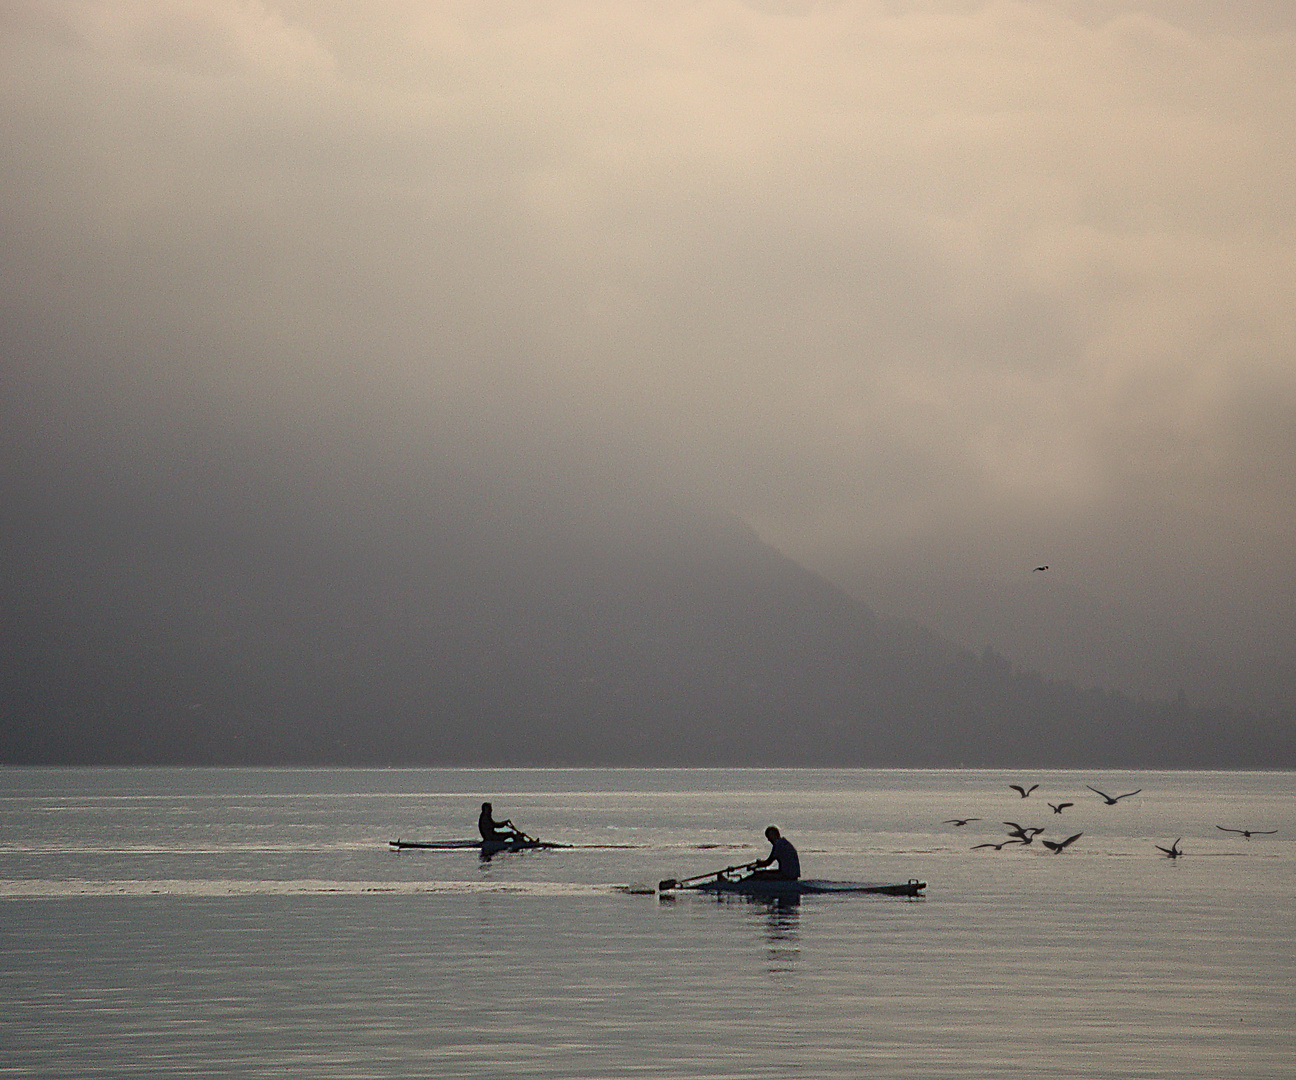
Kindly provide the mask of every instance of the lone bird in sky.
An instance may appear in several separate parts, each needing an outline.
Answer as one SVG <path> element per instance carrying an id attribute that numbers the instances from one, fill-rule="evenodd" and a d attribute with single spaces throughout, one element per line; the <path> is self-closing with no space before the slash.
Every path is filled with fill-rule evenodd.
<path id="1" fill-rule="evenodd" d="M 1076 833 L 1062 841 L 1056 842 L 1046 840 L 1042 840 L 1041 843 L 1055 854 L 1059 854 L 1069 845 L 1079 838 L 1084 833 Z"/>
<path id="2" fill-rule="evenodd" d="M 1222 831 L 1242 834 L 1247 840 L 1253 835 L 1267 835 L 1276 833 L 1279 830 L 1250 830 L 1229 828 L 1217 825 L 1216 828 Z"/>
<path id="3" fill-rule="evenodd" d="M 1168 858 L 1174 859 L 1179 857 L 1184 854 L 1178 847 L 1181 838 L 1177 838 L 1170 848 L 1166 848 L 1159 845 L 1155 845 L 1159 851 L 1163 852 Z"/>
<path id="4" fill-rule="evenodd" d="M 1010 784 L 1009 787 L 1018 792 L 1021 798 L 1026 798 L 1040 785 L 1034 784 L 1028 788 L 1015 784 Z"/>
<path id="5" fill-rule="evenodd" d="M 974 816 L 970 818 L 958 819 L 946 819 L 943 823 L 953 824 L 957 827 L 964 826 L 970 822 L 983 820 Z"/>
<path id="6" fill-rule="evenodd" d="M 1050 570 L 1048 564 L 1035 567 L 1032 572 L 1037 572 Z"/>
<path id="7" fill-rule="evenodd" d="M 1086 785 L 1086 787 L 1098 794 L 1105 800 L 1106 805 L 1115 805 L 1121 799 L 1140 793 L 1141 789 L 1115 796 L 1111 796 L 1090 785 Z"/>
<path id="8" fill-rule="evenodd" d="M 1014 822 L 1006 821 L 1003 824 L 1011 826 L 1009 835 L 1018 838 L 1020 843 L 1027 844 L 1031 844 L 1035 836 L 1045 831 L 1043 828 L 1033 827 L 1026 828 Z"/>
<path id="9" fill-rule="evenodd" d="M 1048 803 L 1048 804 L 1052 809 L 1055 814 L 1061 814 L 1063 810 L 1074 805 L 1072 802 L 1062 802 L 1058 804 Z"/>

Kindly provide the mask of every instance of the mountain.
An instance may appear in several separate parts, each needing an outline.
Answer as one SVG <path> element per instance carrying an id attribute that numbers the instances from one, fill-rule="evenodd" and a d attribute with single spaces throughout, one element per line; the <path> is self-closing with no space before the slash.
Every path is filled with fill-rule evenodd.
<path id="1" fill-rule="evenodd" d="M 741 522 L 704 509 L 675 505 L 642 490 L 615 490 L 573 475 L 519 483 L 466 484 L 460 476 L 430 472 L 416 485 L 336 465 L 305 467 L 269 454 L 178 451 L 147 466 L 118 462 L 94 468 L 33 462 L 36 479 L 6 483 L 0 640 L 0 759 L 7 763 L 380 764 L 493 764 L 1293 767 L 1296 763 L 1293 719 L 1132 699 L 1024 674 L 990 649 L 975 656 L 910 623 L 885 618 L 769 547 Z"/>

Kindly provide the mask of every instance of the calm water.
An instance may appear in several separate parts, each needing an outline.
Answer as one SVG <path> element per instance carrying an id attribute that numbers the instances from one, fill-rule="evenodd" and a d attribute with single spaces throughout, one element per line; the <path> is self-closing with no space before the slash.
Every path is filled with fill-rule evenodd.
<path id="1" fill-rule="evenodd" d="M 793 770 L 0 770 L 0 1077 L 803 1077 L 1292 1078 L 1296 1062 L 1296 774 Z M 807 877 L 928 881 L 926 899 L 818 896 L 788 905 L 687 894 L 671 899 L 624 890 L 763 856 L 762 828 L 773 821 L 798 845 Z M 386 840 L 470 837 L 481 798 L 534 834 L 587 847 L 478 858 L 474 852 L 390 852 Z M 1039 846 L 970 850 L 978 842 L 1004 839 L 1003 819 L 1046 827 L 1045 839 L 1085 834 L 1059 857 Z M 1142 787 L 1142 794 L 1107 807 L 1084 784 L 1118 793 Z M 1172 862 L 1155 850 L 1180 836 L 1186 857 Z M 1023 780 L 1042 785 L 1025 803 L 1006 784 Z M 1246 840 L 1215 825 L 1280 831 Z M 959 829 L 941 822 L 954 816 L 985 818 Z M 1056 817 L 1045 801 L 1076 803 Z"/>

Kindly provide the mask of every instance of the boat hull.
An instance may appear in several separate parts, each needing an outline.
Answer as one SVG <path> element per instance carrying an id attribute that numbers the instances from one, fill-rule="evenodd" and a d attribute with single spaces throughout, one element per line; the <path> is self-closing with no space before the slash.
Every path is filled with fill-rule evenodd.
<path id="1" fill-rule="evenodd" d="M 683 887 L 695 891 L 756 896 L 785 897 L 818 894 L 872 894 L 913 897 L 922 895 L 927 883 L 912 879 L 903 883 L 868 883 L 804 879 L 793 881 L 743 878 L 739 879 L 721 878 Z"/>
<path id="2" fill-rule="evenodd" d="M 397 840 L 389 840 L 389 847 L 398 850 L 416 849 L 427 850 L 476 850 L 485 855 L 537 849 L 553 849 L 570 846 L 553 842 L 531 841 L 477 840 L 432 841 L 426 842 Z"/>

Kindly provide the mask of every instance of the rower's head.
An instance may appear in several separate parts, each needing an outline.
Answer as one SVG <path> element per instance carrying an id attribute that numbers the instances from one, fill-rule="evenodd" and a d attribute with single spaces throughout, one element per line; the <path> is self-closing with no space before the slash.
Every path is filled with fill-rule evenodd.
<path id="1" fill-rule="evenodd" d="M 767 827 L 764 834 L 768 840 L 772 843 L 780 837 L 780 830 L 772 825 Z"/>
<path id="2" fill-rule="evenodd" d="M 482 802 L 482 812 L 488 814 L 492 813 L 492 804 L 489 802 Z"/>

